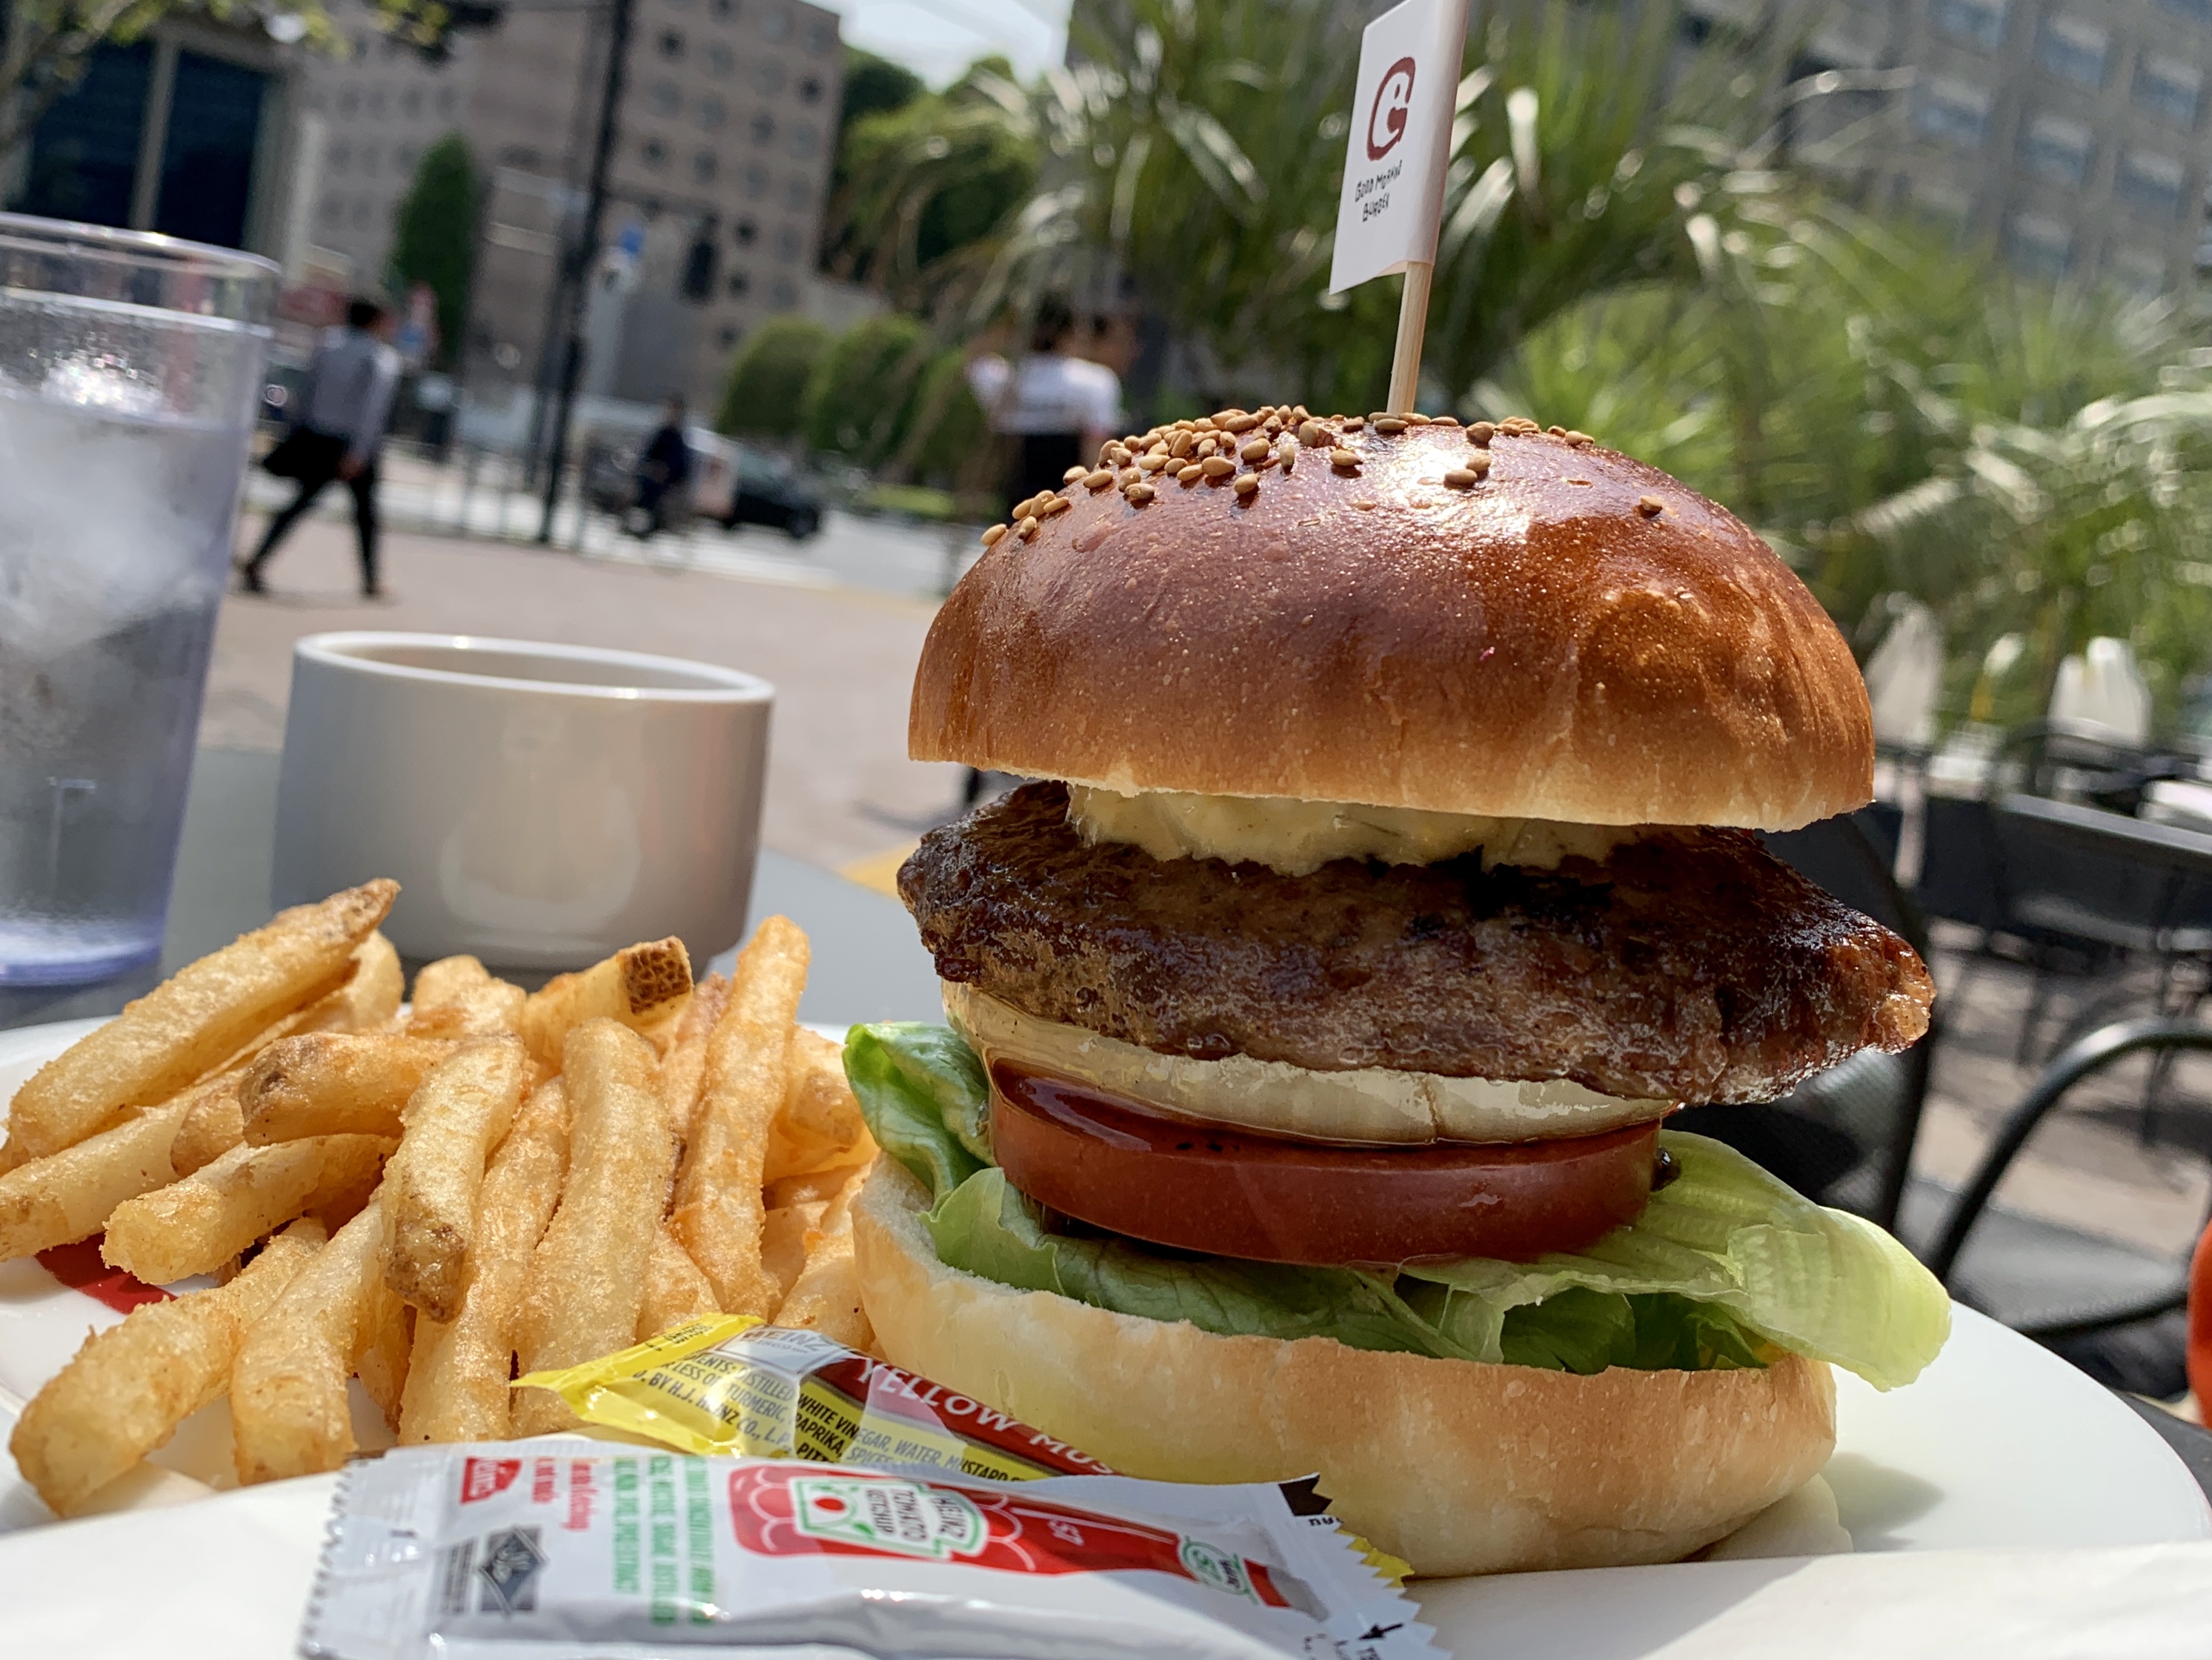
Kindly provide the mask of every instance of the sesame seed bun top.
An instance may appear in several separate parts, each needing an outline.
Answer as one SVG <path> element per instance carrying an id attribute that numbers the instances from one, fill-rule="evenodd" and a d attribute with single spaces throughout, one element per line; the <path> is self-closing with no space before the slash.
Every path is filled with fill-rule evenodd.
<path id="1" fill-rule="evenodd" d="M 1867 694 L 1848 647 L 1798 579 L 1747 526 L 1666 475 L 1574 434 L 1528 423 L 1310 417 L 1292 409 L 1224 412 L 1108 445 L 1101 468 L 1024 504 L 938 613 L 918 669 L 908 728 L 912 756 L 1115 787 L 1294 798 L 1595 824 L 1702 824 L 1784 830 L 1860 806 L 1871 796 L 1873 742 Z"/>

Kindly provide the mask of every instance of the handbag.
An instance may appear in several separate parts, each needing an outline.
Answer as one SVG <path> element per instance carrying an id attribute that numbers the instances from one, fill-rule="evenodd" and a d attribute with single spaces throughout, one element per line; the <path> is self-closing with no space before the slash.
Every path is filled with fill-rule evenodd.
<path id="1" fill-rule="evenodd" d="M 260 463 L 262 469 L 272 477 L 297 481 L 303 476 L 307 448 L 306 429 L 296 425 L 289 429 Z"/>

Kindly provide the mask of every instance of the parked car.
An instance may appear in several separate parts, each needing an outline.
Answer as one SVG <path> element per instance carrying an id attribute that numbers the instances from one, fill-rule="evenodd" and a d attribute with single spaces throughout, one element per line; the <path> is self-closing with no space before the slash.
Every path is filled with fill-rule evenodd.
<path id="1" fill-rule="evenodd" d="M 685 431 L 696 465 L 687 501 L 666 514 L 667 523 L 679 525 L 690 516 L 704 517 L 732 530 L 744 523 L 780 528 L 797 541 L 815 535 L 821 523 L 823 500 L 819 488 L 787 459 L 770 452 L 754 449 L 700 426 Z M 584 447 L 584 489 L 592 507 L 621 516 L 634 505 L 636 458 L 650 435 L 622 435 L 599 429 L 588 435 Z"/>

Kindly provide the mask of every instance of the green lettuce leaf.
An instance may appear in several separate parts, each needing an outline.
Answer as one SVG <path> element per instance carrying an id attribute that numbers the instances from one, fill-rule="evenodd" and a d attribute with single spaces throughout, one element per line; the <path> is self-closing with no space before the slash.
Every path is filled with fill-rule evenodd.
<path id="1" fill-rule="evenodd" d="M 1612 1366 L 1679 1370 L 1759 1365 L 1785 1350 L 1838 1364 L 1884 1389 L 1911 1381 L 1941 1347 L 1949 1329 L 1949 1301 L 1942 1288 L 1896 1240 L 1863 1219 L 1813 1204 L 1729 1148 L 1693 1134 L 1661 1133 L 1681 1173 L 1654 1196 L 1641 1219 L 1580 1250 L 1520 1264 L 1481 1259 L 1407 1265 L 1398 1274 L 1249 1262 L 1169 1250 L 1111 1236 L 1056 1231 L 990 1162 L 988 1085 L 979 1060 L 945 1026 L 901 1023 L 853 1028 L 846 1049 L 847 1071 L 876 1140 L 930 1189 L 935 1201 L 926 1220 L 946 1264 L 1017 1287 L 1049 1291 L 1115 1311 L 1193 1324 L 1224 1335 L 1332 1337 L 1352 1347 L 1593 1373 Z"/>

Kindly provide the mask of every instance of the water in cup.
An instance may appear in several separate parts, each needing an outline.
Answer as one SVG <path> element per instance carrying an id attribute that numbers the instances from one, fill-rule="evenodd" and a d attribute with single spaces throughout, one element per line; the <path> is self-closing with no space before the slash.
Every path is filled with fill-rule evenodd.
<path id="1" fill-rule="evenodd" d="M 0 285 L 0 984 L 70 984 L 110 977 L 158 958 L 216 613 L 221 601 L 266 329 L 249 322 L 103 298 L 37 293 Z"/>

